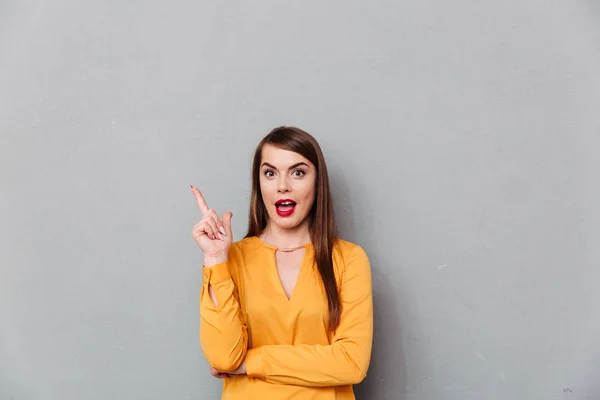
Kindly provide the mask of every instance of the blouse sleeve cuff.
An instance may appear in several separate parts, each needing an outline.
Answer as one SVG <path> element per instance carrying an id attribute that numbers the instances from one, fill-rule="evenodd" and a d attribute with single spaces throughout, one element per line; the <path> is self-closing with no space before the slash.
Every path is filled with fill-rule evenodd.
<path id="1" fill-rule="evenodd" d="M 207 284 L 209 283 L 213 286 L 223 281 L 227 280 L 231 278 L 228 262 L 227 261 L 222 263 L 216 264 L 210 267 L 203 267 L 203 284 Z"/>
<path id="2" fill-rule="evenodd" d="M 246 360 L 246 372 L 249 377 L 265 378 L 265 374 L 263 362 L 262 357 L 262 352 L 261 348 L 252 348 L 247 351 Z"/>

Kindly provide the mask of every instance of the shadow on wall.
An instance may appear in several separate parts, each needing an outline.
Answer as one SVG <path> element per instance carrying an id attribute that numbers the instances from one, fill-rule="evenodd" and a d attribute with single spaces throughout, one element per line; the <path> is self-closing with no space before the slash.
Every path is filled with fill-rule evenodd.
<path id="1" fill-rule="evenodd" d="M 398 302 L 386 273 L 379 268 L 382 264 L 378 261 L 376 255 L 370 255 L 373 278 L 374 318 L 374 334 L 373 347 L 370 367 L 367 376 L 363 382 L 354 388 L 357 400 L 407 400 L 407 368 L 402 347 L 403 339 L 403 332 L 399 321 Z"/>
<path id="2" fill-rule="evenodd" d="M 344 169 L 347 175 L 353 177 L 352 188 L 345 180 L 344 173 L 334 164 L 329 166 L 332 191 L 341 238 L 360 244 L 368 254 L 372 271 L 374 310 L 374 336 L 371 362 L 367 376 L 362 383 L 353 387 L 357 400 L 407 400 L 407 368 L 402 347 L 403 339 L 403 333 L 399 319 L 398 305 L 400 296 L 396 296 L 392 281 L 387 272 L 387 268 L 391 268 L 393 263 L 382 260 L 371 250 L 377 246 L 363 233 L 374 230 L 363 227 L 357 230 L 357 219 L 360 219 L 360 210 L 353 210 L 352 204 L 368 204 L 368 200 L 359 197 L 365 192 L 358 189 L 364 187 L 358 180 L 359 175 L 348 171 L 348 165 Z"/>

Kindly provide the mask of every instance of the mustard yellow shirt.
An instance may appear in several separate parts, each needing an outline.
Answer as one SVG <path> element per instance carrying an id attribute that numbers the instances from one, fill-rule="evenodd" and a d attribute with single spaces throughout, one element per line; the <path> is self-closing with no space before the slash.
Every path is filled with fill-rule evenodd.
<path id="1" fill-rule="evenodd" d="M 290 300 L 285 294 L 278 275 L 275 258 L 276 248 L 268 245 L 255 236 L 233 243 L 229 249 L 228 261 L 203 270 L 203 283 L 200 298 L 200 339 L 203 352 L 210 365 L 221 371 L 232 371 L 246 359 L 247 374 L 224 379 L 222 400 L 282 400 L 286 399 L 303 400 L 340 400 L 355 399 L 352 386 L 364 380 L 369 365 L 373 334 L 373 315 L 371 273 L 368 257 L 362 248 L 355 244 L 338 239 L 334 245 L 333 261 L 342 307 L 341 322 L 334 335 L 328 331 L 328 302 L 314 258 L 313 244 L 306 244 L 298 278 Z M 208 284 L 213 287 L 219 306 L 215 306 L 209 295 Z"/>

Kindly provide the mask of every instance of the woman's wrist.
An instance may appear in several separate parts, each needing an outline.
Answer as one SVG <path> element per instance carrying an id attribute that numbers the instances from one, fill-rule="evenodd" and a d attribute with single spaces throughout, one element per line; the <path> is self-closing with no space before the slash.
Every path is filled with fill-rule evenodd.
<path id="1" fill-rule="evenodd" d="M 204 266 L 207 267 L 211 267 L 218 264 L 228 261 L 227 256 L 228 255 L 222 254 L 217 254 L 215 255 L 205 255 L 204 260 Z"/>

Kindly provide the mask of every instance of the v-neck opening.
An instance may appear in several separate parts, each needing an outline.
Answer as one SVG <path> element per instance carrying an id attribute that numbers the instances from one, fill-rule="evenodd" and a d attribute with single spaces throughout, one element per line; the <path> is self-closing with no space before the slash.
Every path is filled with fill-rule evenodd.
<path id="1" fill-rule="evenodd" d="M 301 282 L 302 277 L 305 272 L 303 272 L 307 267 L 308 259 L 313 256 L 313 244 L 312 242 L 304 244 L 304 252 L 296 280 L 290 296 L 288 297 L 283 286 L 279 272 L 277 263 L 276 254 L 279 249 L 262 241 L 257 235 L 253 237 L 258 243 L 258 244 L 269 250 L 272 262 L 271 269 L 274 279 L 279 291 L 288 304 L 292 302 L 298 291 L 298 286 Z"/>
<path id="2" fill-rule="evenodd" d="M 298 289 L 299 284 L 301 283 L 301 279 L 305 265 L 307 261 L 308 253 L 308 249 L 306 244 L 304 250 L 304 252 L 300 264 L 296 280 L 292 289 L 289 298 L 286 292 L 280 275 L 276 257 L 277 250 L 273 251 L 272 256 L 274 274 L 279 285 L 279 288 L 281 293 L 289 304 L 294 299 Z"/>

